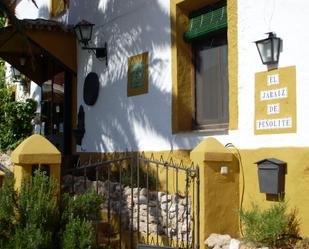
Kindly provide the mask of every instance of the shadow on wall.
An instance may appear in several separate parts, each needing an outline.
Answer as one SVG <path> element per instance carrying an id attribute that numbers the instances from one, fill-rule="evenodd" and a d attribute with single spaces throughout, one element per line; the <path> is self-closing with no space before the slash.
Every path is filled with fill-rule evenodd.
<path id="1" fill-rule="evenodd" d="M 42 6 L 39 8 L 39 10 L 38 14 L 39 18 L 44 18 L 48 19 L 50 15 L 48 6 L 46 5 Z"/>
<path id="2" fill-rule="evenodd" d="M 27 4 L 29 5 L 26 10 L 24 9 L 21 11 L 27 11 L 22 14 L 22 15 L 29 16 L 25 18 L 40 18 L 49 19 L 50 15 L 49 10 L 49 8 L 46 2 L 47 1 L 37 0 L 27 0 L 29 1 L 21 0 L 16 0 L 16 6 L 17 6 L 22 2 L 28 2 Z M 38 10 L 36 6 L 36 4 L 38 6 Z M 30 11 L 31 13 L 28 12 Z M 22 17 L 21 19 L 23 19 Z"/>
<path id="3" fill-rule="evenodd" d="M 186 147 L 195 146 L 198 141 L 198 136 L 190 142 L 184 138 L 181 142 L 176 143 L 171 133 L 172 117 L 172 99 L 171 94 L 172 90 L 171 77 L 171 43 L 169 1 L 163 0 L 97 0 L 87 1 L 80 0 L 71 2 L 68 18 L 70 24 L 75 24 L 83 19 L 95 23 L 93 39 L 96 46 L 100 46 L 106 41 L 108 45 L 108 68 L 105 67 L 105 63 L 98 60 L 91 54 L 84 50 L 79 50 L 78 101 L 78 106 L 82 104 L 85 108 L 86 126 L 86 132 L 83 142 L 83 146 L 88 152 L 115 151 L 164 150 L 171 150 L 175 147 Z M 127 83 L 128 57 L 145 52 L 149 51 L 149 90 L 148 94 L 131 97 L 127 97 Z M 97 103 L 93 106 L 87 106 L 83 101 L 83 82 L 88 73 L 92 71 L 98 73 L 101 83 L 99 97 Z"/>

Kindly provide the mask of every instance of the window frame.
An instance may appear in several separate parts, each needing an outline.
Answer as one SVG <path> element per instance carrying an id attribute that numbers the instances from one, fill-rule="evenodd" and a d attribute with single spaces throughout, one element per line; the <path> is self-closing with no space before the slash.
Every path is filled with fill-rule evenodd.
<path id="1" fill-rule="evenodd" d="M 69 8 L 69 0 L 50 0 L 50 7 L 49 11 L 50 17 L 58 17 L 63 15 Z"/>
<path id="2" fill-rule="evenodd" d="M 228 78 L 229 73 L 228 52 L 226 60 L 227 66 L 227 86 L 228 86 L 226 94 L 227 96 L 221 98 L 227 97 L 227 122 L 221 122 L 217 119 L 218 122 L 207 124 L 198 124 L 197 119 L 197 102 L 196 91 L 197 91 L 196 64 L 197 51 L 201 43 L 206 42 L 213 37 L 225 38 L 226 43 L 218 46 L 213 47 L 218 47 L 226 44 L 228 50 L 228 45 L 227 28 L 224 30 L 207 37 L 202 38 L 197 40 L 193 42 L 191 46 L 192 54 L 193 67 L 192 72 L 192 117 L 193 121 L 192 128 L 193 130 L 204 131 L 217 132 L 228 131 L 229 127 L 230 116 L 229 107 L 229 76 Z"/>
<path id="3" fill-rule="evenodd" d="M 239 64 L 238 59 L 238 0 L 227 0 L 228 52 L 228 68 L 229 90 L 229 123 L 228 132 L 224 131 L 211 132 L 200 130 L 194 130 L 193 113 L 193 79 L 193 73 L 191 44 L 186 42 L 183 38 L 184 34 L 188 30 L 190 18 L 190 13 L 209 5 L 219 2 L 219 0 L 171 0 L 170 5 L 171 9 L 170 13 L 171 23 L 171 39 L 172 45 L 171 49 L 172 59 L 172 105 L 171 126 L 172 134 L 176 134 L 192 132 L 205 132 L 210 135 L 222 134 L 226 134 L 230 131 L 237 130 L 239 118 L 238 97 L 238 68 Z"/>

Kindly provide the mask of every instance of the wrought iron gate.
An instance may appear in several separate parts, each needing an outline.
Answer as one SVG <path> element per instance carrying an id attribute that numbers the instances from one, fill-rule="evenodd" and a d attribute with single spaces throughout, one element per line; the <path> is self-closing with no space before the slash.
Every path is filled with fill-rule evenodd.
<path id="1" fill-rule="evenodd" d="M 199 168 L 192 165 L 187 168 L 183 163 L 177 164 L 171 160 L 167 162 L 162 159 L 158 160 L 138 155 L 106 160 L 101 160 L 94 162 L 90 160 L 84 164 L 78 164 L 75 169 L 69 170 L 63 179 L 63 185 L 69 186 L 68 190 L 73 194 L 83 192 L 92 186 L 96 189 L 97 193 L 104 195 L 106 199 L 101 212 L 95 222 L 97 243 L 112 248 L 129 248 L 146 247 L 199 248 Z"/>

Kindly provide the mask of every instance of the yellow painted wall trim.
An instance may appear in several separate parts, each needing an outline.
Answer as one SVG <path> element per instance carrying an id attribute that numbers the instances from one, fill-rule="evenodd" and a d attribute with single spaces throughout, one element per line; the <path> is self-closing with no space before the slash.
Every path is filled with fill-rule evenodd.
<path id="1" fill-rule="evenodd" d="M 297 217 L 300 221 L 300 235 L 308 237 L 309 235 L 309 214 L 308 210 L 309 204 L 309 190 L 308 186 L 309 178 L 309 168 L 308 164 L 309 160 L 309 147 L 280 147 L 278 148 L 263 148 L 247 150 L 240 150 L 242 161 L 245 182 L 242 181 L 242 177 L 240 177 L 240 191 L 242 191 L 243 183 L 245 188 L 244 187 L 243 207 L 246 209 L 251 208 L 252 203 L 259 205 L 262 209 L 270 207 L 275 202 L 268 200 L 266 194 L 259 192 L 258 171 L 256 162 L 263 159 L 272 157 L 287 162 L 287 173 L 285 176 L 285 196 L 284 198 L 287 202 L 289 210 L 297 209 Z"/>
<path id="2" fill-rule="evenodd" d="M 128 78 L 127 87 L 127 96 L 129 97 L 148 93 L 149 83 L 148 75 L 149 75 L 148 69 L 149 65 L 149 54 L 148 52 L 144 52 L 144 53 L 132 56 L 128 58 L 128 73 L 127 80 Z M 133 67 L 138 63 L 143 63 L 143 76 L 142 83 L 138 82 L 132 82 L 135 80 L 137 79 L 133 79 L 133 71 L 132 73 Z M 138 83 L 138 86 L 133 85 Z"/>
<path id="3" fill-rule="evenodd" d="M 239 150 L 245 181 L 245 186 L 243 200 L 243 208 L 250 208 L 253 202 L 264 208 L 268 207 L 275 202 L 266 200 L 266 195 L 259 192 L 257 168 L 256 162 L 262 159 L 273 157 L 287 162 L 287 172 L 285 180 L 285 198 L 288 202 L 289 209 L 297 208 L 298 212 L 297 216 L 300 220 L 300 230 L 301 236 L 309 237 L 309 214 L 308 210 L 309 204 L 309 189 L 308 185 L 309 179 L 309 147 L 281 147 L 279 148 L 262 148 L 249 150 L 243 149 Z M 160 160 L 161 154 L 166 161 L 173 159 L 174 163 L 178 163 L 182 160 L 185 166 L 194 162 L 194 165 L 198 164 L 200 168 L 200 177 L 207 177 L 207 181 L 201 181 L 200 190 L 200 194 L 209 194 L 206 199 L 205 206 L 201 205 L 200 212 L 204 212 L 207 208 L 218 207 L 211 199 L 207 203 L 207 198 L 221 196 L 229 199 L 227 194 L 222 191 L 223 187 L 227 188 L 228 194 L 238 194 L 242 192 L 243 184 L 241 171 L 236 159 L 231 162 L 223 162 L 222 164 L 218 161 L 205 161 L 205 153 L 214 153 L 216 150 L 219 154 L 228 150 L 214 138 L 209 138 L 195 148 L 191 153 L 187 150 L 165 151 L 156 152 L 149 151 L 142 153 L 148 158 L 152 157 Z M 93 161 L 101 158 L 121 157 L 126 153 L 81 153 L 81 161 L 88 161 L 90 155 Z M 241 193 L 239 197 L 239 202 L 235 201 L 237 197 L 233 196 L 233 200 L 234 209 L 230 205 L 228 211 L 232 210 L 234 216 L 240 207 Z M 232 175 L 228 177 L 220 175 L 220 165 L 228 166 Z M 200 235 L 205 236 L 207 227 L 202 227 Z M 236 150 L 229 148 L 232 154 L 238 156 Z M 222 217 L 214 216 L 213 219 L 217 218 L 222 221 Z M 173 181 L 169 181 L 172 190 Z M 203 217 L 200 216 L 201 223 L 204 222 Z M 234 230 L 238 223 L 234 222 Z M 210 187 L 216 190 L 211 192 Z M 174 179 L 172 174 L 170 179 Z M 212 224 L 216 224 L 215 220 Z"/>
<path id="4" fill-rule="evenodd" d="M 76 153 L 79 155 L 81 163 L 88 163 L 91 156 L 91 160 L 95 161 L 102 160 L 109 160 L 124 157 L 128 157 L 126 156 L 131 155 L 135 156 L 138 154 L 143 157 L 147 158 L 151 158 L 157 160 L 163 160 L 169 163 L 172 159 L 174 163 L 178 164 L 181 162 L 186 166 L 191 166 L 191 163 L 189 155 L 190 154 L 190 150 L 177 150 L 175 151 L 157 151 L 135 152 L 129 152 L 131 153 L 125 152 L 103 153 L 97 152 L 99 153 L 94 153 L 84 152 Z"/>
<path id="5" fill-rule="evenodd" d="M 50 0 L 50 16 L 52 17 L 56 17 L 62 15 L 69 7 L 69 0 Z"/>
<path id="6" fill-rule="evenodd" d="M 61 152 L 52 144 L 47 139 L 40 135 L 35 134 L 26 139 L 12 152 L 11 157 L 11 161 L 15 164 L 61 164 Z"/>
<path id="7" fill-rule="evenodd" d="M 239 208 L 239 168 L 238 161 L 231 151 L 214 138 L 208 138 L 203 141 L 191 151 L 190 156 L 191 160 L 195 163 L 199 165 L 200 173 L 200 220 L 202 221 L 200 224 L 200 242 L 201 248 L 206 248 L 204 242 L 211 233 L 229 234 L 234 237 L 238 237 L 239 217 L 237 211 Z M 228 167 L 228 174 L 224 175 L 221 174 L 221 168 L 223 165 Z M 204 159 L 215 154 L 215 158 L 211 157 L 207 160 Z M 233 159 L 227 162 L 226 159 Z"/>
<path id="8" fill-rule="evenodd" d="M 190 156 L 192 158 L 197 159 L 197 162 L 211 161 L 215 161 L 230 162 L 236 159 L 231 151 L 226 148 L 216 139 L 212 137 L 209 137 L 202 142 L 198 145 L 191 151 Z"/>
<path id="9" fill-rule="evenodd" d="M 188 18 L 184 10 L 179 7 L 178 4 L 185 1 L 175 0 L 177 1 L 171 1 L 171 19 L 172 53 L 172 132 L 174 133 L 182 131 L 187 131 L 192 129 L 192 86 L 191 82 L 192 74 L 192 59 L 191 45 L 184 42 L 183 35 L 189 22 Z"/>
<path id="10" fill-rule="evenodd" d="M 227 7 L 228 29 L 228 68 L 229 76 L 228 74 L 229 80 L 229 130 L 238 130 L 238 15 L 237 0 L 227 0 Z"/>
<path id="11" fill-rule="evenodd" d="M 204 160 L 207 161 L 225 162 L 232 162 L 234 158 L 233 154 L 229 153 L 219 153 L 209 152 L 205 152 L 204 155 Z"/>
<path id="12" fill-rule="evenodd" d="M 189 0 L 171 0 L 171 30 L 172 52 L 172 132 L 175 133 L 183 131 L 188 131 L 192 130 L 193 111 L 193 76 L 192 53 L 191 45 L 184 41 L 183 36 L 189 22 L 188 16 L 191 11 L 204 7 L 218 1 L 214 0 L 197 0 L 193 1 Z M 237 24 L 238 20 L 237 11 L 237 0 L 228 0 L 227 3 L 228 25 L 228 51 L 229 79 L 229 129 L 234 130 L 238 129 L 238 43 Z"/>
<path id="13" fill-rule="evenodd" d="M 61 168 L 61 152 L 49 141 L 44 137 L 38 134 L 34 134 L 26 139 L 13 151 L 11 155 L 11 160 L 13 164 L 14 162 L 13 170 L 15 181 L 15 189 L 18 190 L 22 187 L 22 181 L 31 179 L 33 173 L 32 171 L 34 165 L 38 165 L 45 164 L 49 166 L 50 170 L 50 176 L 57 180 L 60 184 Z"/>
<path id="14" fill-rule="evenodd" d="M 296 133 L 297 128 L 296 95 L 296 66 L 288 66 L 269 71 L 260 72 L 255 74 L 255 108 L 254 131 L 255 135 L 267 134 Z M 275 91 L 278 90 L 286 96 L 282 98 L 271 98 L 268 91 Z M 275 84 L 269 84 L 267 79 L 271 78 L 279 81 Z M 276 105 L 279 111 L 275 112 L 268 107 Z M 272 110 L 272 114 L 268 112 Z M 272 122 L 272 125 L 268 124 Z M 264 100 L 261 99 L 263 96 Z"/>

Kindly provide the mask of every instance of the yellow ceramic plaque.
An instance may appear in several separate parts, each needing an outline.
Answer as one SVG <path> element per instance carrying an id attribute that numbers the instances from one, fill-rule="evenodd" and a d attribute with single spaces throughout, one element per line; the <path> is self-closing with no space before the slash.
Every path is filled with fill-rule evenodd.
<path id="1" fill-rule="evenodd" d="M 291 133 L 296 133 L 297 122 L 296 117 L 296 66 L 291 66 L 269 71 L 256 73 L 255 76 L 255 120 L 254 124 L 255 130 L 255 134 L 268 134 Z"/>
<path id="2" fill-rule="evenodd" d="M 145 52 L 145 53 L 130 57 L 128 60 L 128 75 L 127 94 L 129 96 L 133 96 L 148 93 L 148 52 Z"/>

